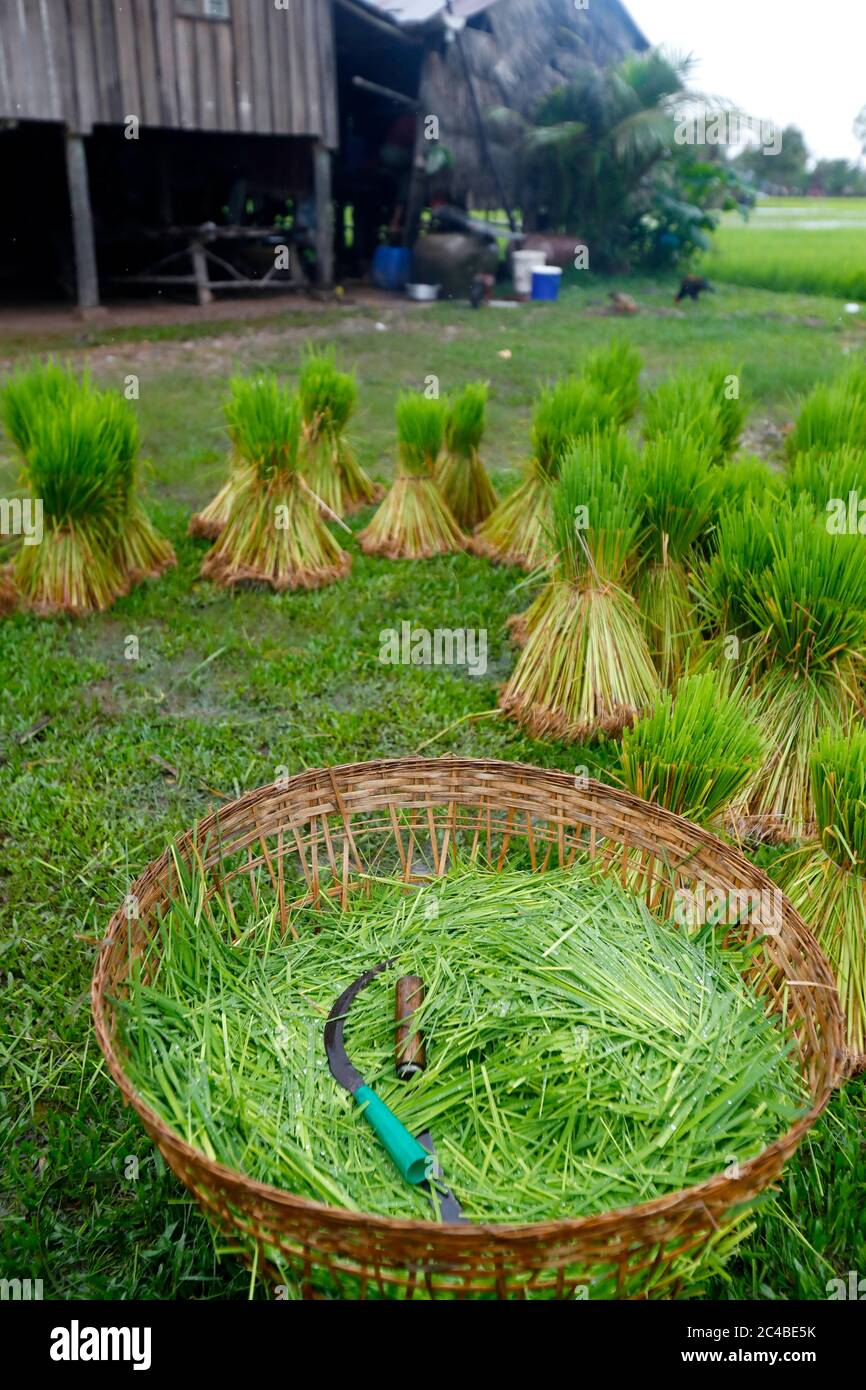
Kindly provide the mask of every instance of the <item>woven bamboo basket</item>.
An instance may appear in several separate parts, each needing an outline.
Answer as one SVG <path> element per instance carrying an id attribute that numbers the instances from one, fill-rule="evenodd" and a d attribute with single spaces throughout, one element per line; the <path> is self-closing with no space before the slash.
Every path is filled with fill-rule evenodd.
<path id="1" fill-rule="evenodd" d="M 288 1267 L 307 1296 L 315 1296 L 323 1274 L 356 1296 L 573 1297 L 578 1286 L 602 1280 L 615 1296 L 632 1296 L 646 1286 L 677 1292 L 665 1275 L 675 1257 L 699 1254 L 736 1211 L 773 1183 L 826 1103 L 844 1067 L 842 1016 L 830 968 L 801 918 L 786 899 L 751 973 L 771 1009 L 786 1011 L 812 1101 L 808 1113 L 732 1177 L 722 1174 L 691 1188 L 625 1209 L 531 1225 L 449 1225 L 360 1214 L 324 1205 L 257 1182 L 212 1161 L 183 1141 L 137 1094 L 126 1073 L 113 1000 L 123 996 L 129 961 L 146 943 L 154 913 L 172 891 L 174 867 L 168 850 L 132 887 L 140 915 L 131 921 L 123 907 L 114 914 L 100 950 L 93 977 L 92 1002 L 97 1037 L 112 1076 L 166 1160 L 220 1230 L 239 1239 L 240 1253 L 277 1282 Z M 644 894 L 652 909 L 670 908 L 672 893 L 681 890 L 779 894 L 768 878 L 726 843 L 677 816 L 616 789 L 559 772 L 503 762 L 448 757 L 401 759 L 307 771 L 284 784 L 260 788 L 211 815 L 175 843 L 183 863 L 199 855 L 216 891 L 229 892 L 238 875 L 253 874 L 270 881 L 284 919 L 294 905 L 314 904 L 327 894 L 345 903 L 363 871 L 400 872 L 409 886 L 447 872 L 454 853 L 499 869 L 518 860 L 539 873 L 587 854 Z M 745 923 L 728 929 L 744 940 L 764 931 L 760 925 Z"/>

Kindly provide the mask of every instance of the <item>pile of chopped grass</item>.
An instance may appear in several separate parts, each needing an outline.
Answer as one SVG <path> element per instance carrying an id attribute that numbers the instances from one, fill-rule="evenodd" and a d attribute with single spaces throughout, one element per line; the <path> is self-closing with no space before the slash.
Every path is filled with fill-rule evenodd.
<path id="1" fill-rule="evenodd" d="M 448 404 L 445 434 L 445 453 L 438 470 L 437 479 L 444 498 L 460 527 L 468 534 L 489 516 L 497 502 L 495 491 L 480 457 L 480 446 L 484 433 L 488 389 L 486 383 L 470 383 Z"/>
<path id="2" fill-rule="evenodd" d="M 299 384 L 303 428 L 302 432 L 301 471 L 311 489 L 332 515 L 347 516 L 380 499 L 383 494 L 381 486 L 372 482 L 361 466 L 354 449 L 346 436 L 346 429 L 357 405 L 358 389 L 355 375 L 337 370 L 333 355 L 328 352 L 310 352 L 303 362 Z"/>
<path id="3" fill-rule="evenodd" d="M 652 711 L 623 734 L 621 761 L 623 781 L 629 791 L 703 826 L 711 826 L 748 787 L 763 762 L 765 742 L 744 691 L 720 689 L 720 673 L 711 671 L 681 679 L 674 699 L 669 692 L 661 695 Z"/>
<path id="4" fill-rule="evenodd" d="M 472 1222 L 540 1222 L 613 1210 L 679 1191 L 721 1173 L 733 1153 L 743 1164 L 786 1130 L 808 1102 L 787 1038 L 741 979 L 750 955 L 744 948 L 723 947 L 712 927 L 692 937 L 652 918 L 642 899 L 580 862 L 571 871 L 486 873 L 463 868 L 408 895 L 403 884 L 374 880 L 342 910 L 326 900 L 291 917 L 291 935 L 281 935 L 279 906 L 261 884 L 256 899 L 236 880 L 231 906 L 219 895 L 207 901 L 202 879 L 181 873 L 179 889 L 143 958 L 132 961 L 129 994 L 118 1003 L 126 1068 L 138 1092 L 187 1143 L 238 1172 L 298 1195 L 357 1212 L 436 1221 L 426 1194 L 402 1181 L 349 1095 L 330 1077 L 323 1044 L 323 1021 L 347 984 L 385 959 L 394 962 L 355 999 L 346 1026 L 346 1046 L 353 1064 L 412 1133 L 431 1132 L 446 1180 Z M 426 1045 L 427 1068 L 407 1083 L 397 1080 L 394 1059 L 394 983 L 407 972 L 422 977 L 426 997 L 415 1018 Z"/>
<path id="5" fill-rule="evenodd" d="M 464 549 L 467 541 L 441 492 L 436 479 L 440 456 L 445 442 L 446 414 L 444 402 L 405 391 L 397 401 L 398 470 L 395 480 L 370 523 L 358 536 L 363 552 L 393 558 L 423 559 Z"/>
<path id="6" fill-rule="evenodd" d="M 235 453 L 245 466 L 245 475 L 235 494 L 227 524 L 202 565 L 202 575 L 227 588 L 242 584 L 264 584 L 276 591 L 319 588 L 348 574 L 352 558 L 340 548 L 320 515 L 319 503 L 299 472 L 301 414 L 299 400 L 272 377 L 253 379 L 235 378 L 225 412 Z"/>
<path id="7" fill-rule="evenodd" d="M 866 731 L 858 726 L 847 740 L 826 732 L 817 739 L 810 760 L 816 827 L 815 841 L 779 860 L 773 872 L 788 896 L 806 920 L 833 968 L 847 1023 L 847 1043 L 853 1069 L 866 1069 Z"/>
<path id="8" fill-rule="evenodd" d="M 546 597 L 538 597 L 531 633 L 500 698 L 500 706 L 534 736 L 584 740 L 597 735 L 616 736 L 652 703 L 658 692 L 658 682 L 635 602 L 623 586 L 638 544 L 640 518 L 627 475 L 615 478 L 606 469 L 599 454 L 576 452 L 566 460 L 551 499 L 551 537 L 557 556 Z"/>
<path id="9" fill-rule="evenodd" d="M 616 427 L 619 407 L 616 401 L 595 383 L 584 378 L 566 377 L 542 392 L 534 410 L 532 428 L 533 451 L 522 482 L 500 503 L 475 533 L 472 544 L 477 553 L 497 563 L 514 565 L 531 572 L 549 563 L 554 558 L 550 533 L 552 493 L 564 459 L 574 445 L 585 436 Z"/>

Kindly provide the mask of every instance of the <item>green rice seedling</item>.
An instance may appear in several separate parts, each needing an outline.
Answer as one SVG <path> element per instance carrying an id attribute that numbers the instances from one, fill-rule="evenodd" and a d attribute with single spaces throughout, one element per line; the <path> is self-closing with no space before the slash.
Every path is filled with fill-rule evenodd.
<path id="1" fill-rule="evenodd" d="M 590 356 L 585 371 L 585 378 L 615 401 L 617 423 L 623 425 L 636 415 L 640 402 L 639 380 L 642 364 L 641 354 L 625 340 L 613 340 L 606 348 L 598 350 Z"/>
<path id="2" fill-rule="evenodd" d="M 345 432 L 357 405 L 358 387 L 354 374 L 338 371 L 332 353 L 311 351 L 305 358 L 300 375 L 299 390 L 303 421 L 301 470 L 310 488 L 323 502 L 327 511 L 336 516 L 346 516 L 380 499 L 383 494 L 381 486 L 373 483 L 364 471 Z"/>
<path id="3" fill-rule="evenodd" d="M 709 927 L 694 937 L 651 915 L 644 900 L 580 860 L 573 867 L 540 874 L 511 869 L 498 873 L 462 866 L 408 894 L 404 882 L 368 879 L 363 893 L 293 911 L 290 933 L 281 934 L 277 895 L 262 878 L 255 899 L 241 877 L 232 882 L 232 903 L 199 876 L 180 870 L 178 890 L 162 915 L 145 959 L 131 968 L 128 995 L 120 1001 L 119 1044 L 136 1091 L 184 1141 L 231 1169 L 300 1197 L 356 1212 L 437 1223 L 438 1215 L 426 1192 L 403 1182 L 354 1102 L 328 1071 L 323 1042 L 323 1020 L 344 987 L 384 960 L 391 963 L 356 997 L 346 1024 L 346 1045 L 353 1064 L 413 1135 L 430 1131 L 447 1182 L 471 1223 L 529 1223 L 604 1213 L 681 1191 L 721 1173 L 733 1152 L 745 1163 L 782 1135 L 807 1108 L 809 1096 L 793 1061 L 793 1040 L 742 978 L 751 952 Z M 409 1082 L 399 1081 L 394 1068 L 394 984 L 407 972 L 421 976 L 425 994 L 414 1021 L 426 1040 L 426 1067 Z M 598 1294 L 608 1293 L 602 1258 L 586 1279 Z"/>
<path id="4" fill-rule="evenodd" d="M 847 445 L 859 450 L 866 449 L 866 394 L 860 389 L 858 376 L 848 374 L 833 382 L 819 384 L 801 401 L 793 430 L 787 435 L 786 448 L 789 459 L 794 459 L 798 455 L 816 452 L 834 454 Z"/>
<path id="5" fill-rule="evenodd" d="M 572 466 L 590 475 L 595 471 L 614 479 L 632 476 L 637 466 L 638 452 L 628 435 L 618 429 L 608 429 L 601 432 L 597 430 L 585 436 L 571 449 L 569 456 Z M 507 621 L 507 628 L 516 646 L 523 647 L 549 604 L 551 593 L 550 586 L 545 584 L 525 611 L 512 615 Z"/>
<path id="6" fill-rule="evenodd" d="M 129 588 L 130 578 L 119 562 L 118 536 L 128 508 L 128 471 L 122 433 L 112 428 L 106 413 L 104 399 L 94 392 L 86 392 L 28 422 L 26 480 L 32 497 L 42 502 L 44 535 L 39 545 L 22 545 L 14 562 L 14 581 L 25 604 L 40 614 L 66 613 L 75 615 L 106 609 Z"/>
<path id="7" fill-rule="evenodd" d="M 720 427 L 720 451 L 716 461 L 723 462 L 732 457 L 737 450 L 749 411 L 748 399 L 740 392 L 743 373 L 741 366 L 733 367 L 717 363 L 709 369 L 708 377 L 718 404 Z"/>
<path id="8" fill-rule="evenodd" d="M 816 448 L 793 456 L 789 463 L 787 479 L 792 495 L 806 494 L 830 531 L 835 534 L 848 531 L 866 534 L 866 445 L 855 448 L 848 444 L 830 452 Z"/>
<path id="9" fill-rule="evenodd" d="M 488 389 L 486 383 L 470 383 L 448 404 L 445 437 L 445 452 L 438 471 L 437 479 L 444 498 L 461 528 L 468 533 L 485 520 L 496 506 L 496 495 L 479 453 L 484 432 Z"/>
<path id="10" fill-rule="evenodd" d="M 694 546 L 705 533 L 712 510 L 714 473 L 708 447 L 699 431 L 681 425 L 647 442 L 633 475 L 633 488 L 642 513 L 644 541 L 635 589 L 653 658 L 663 686 L 672 686 L 684 670 L 700 636 L 688 585 Z"/>
<path id="11" fill-rule="evenodd" d="M 716 469 L 711 476 L 712 490 L 712 518 L 714 525 L 723 512 L 741 510 L 751 499 L 759 504 L 769 498 L 780 498 L 785 488 L 785 474 L 772 468 L 758 455 L 746 455 L 728 462 Z M 707 550 L 708 533 L 700 548 Z"/>
<path id="12" fill-rule="evenodd" d="M 615 428 L 617 421 L 617 405 L 614 398 L 586 379 L 568 376 L 542 392 L 534 410 L 532 429 L 532 455 L 525 471 L 524 479 L 515 490 L 502 500 L 482 525 L 476 529 L 472 544 L 475 551 L 496 563 L 515 565 L 531 573 L 553 559 L 550 535 L 550 499 L 564 458 L 574 444 L 587 435 Z"/>
<path id="13" fill-rule="evenodd" d="M 639 541 L 640 517 L 625 476 L 616 479 L 603 471 L 597 458 L 588 468 L 580 454 L 567 458 L 551 499 L 551 539 L 557 557 L 546 602 L 500 698 L 500 706 L 535 736 L 583 740 L 598 734 L 616 736 L 652 703 L 658 693 L 658 683 L 635 602 L 621 585 Z"/>
<path id="14" fill-rule="evenodd" d="M 847 1041 L 852 1069 L 861 1070 L 866 1066 L 866 732 L 860 725 L 846 739 L 825 731 L 816 741 L 809 760 L 816 822 L 815 840 L 778 861 L 773 874 L 812 929 L 833 968 L 847 1022 Z"/>
<path id="15" fill-rule="evenodd" d="M 703 373 L 682 372 L 664 381 L 644 400 L 643 431 L 646 442 L 666 437 L 674 433 L 688 433 L 713 461 L 720 462 L 725 458 L 725 446 L 730 433 L 730 425 L 724 410 L 724 399 L 717 380 Z"/>
<path id="16" fill-rule="evenodd" d="M 761 722 L 770 742 L 768 756 L 743 809 L 742 828 L 755 835 L 782 842 L 808 833 L 814 817 L 809 762 L 816 737 L 825 729 L 845 734 L 858 714 L 866 644 L 866 564 L 859 535 L 829 533 L 806 496 L 793 503 L 774 503 L 752 508 L 740 518 L 725 518 L 719 526 L 718 549 L 701 578 L 701 603 L 721 639 L 736 643 L 728 655 L 737 657 L 756 696 Z"/>
<path id="17" fill-rule="evenodd" d="M 711 826 L 730 805 L 744 794 L 763 763 L 765 742 L 746 694 L 742 689 L 724 690 L 716 670 L 682 678 L 674 697 L 669 693 L 661 694 L 651 712 L 624 732 L 621 757 L 622 777 L 628 790 L 703 826 Z"/>
<path id="18" fill-rule="evenodd" d="M 80 382 L 71 368 L 50 359 L 44 363 L 36 362 L 10 376 L 0 392 L 0 419 L 6 432 L 23 459 L 27 458 L 37 423 L 50 411 L 66 409 L 82 394 L 92 390 L 87 376 Z"/>
<path id="19" fill-rule="evenodd" d="M 249 470 L 237 491 L 227 525 L 204 561 L 201 574 L 227 588 L 242 584 L 266 584 L 276 591 L 318 588 L 345 576 L 351 567 L 351 557 L 339 547 L 321 517 L 319 504 L 300 473 L 301 408 L 298 400 L 272 377 L 233 380 L 226 412 L 233 449 Z"/>
<path id="20" fill-rule="evenodd" d="M 158 577 L 177 563 L 174 551 L 169 542 L 158 534 L 143 505 L 139 493 L 139 466 L 140 444 L 137 420 L 129 404 L 116 393 L 100 393 L 106 441 L 122 462 L 125 508 L 119 522 L 116 545 L 116 555 L 118 566 L 131 585 Z"/>
<path id="21" fill-rule="evenodd" d="M 465 549 L 466 541 L 436 482 L 436 471 L 445 440 L 446 416 L 444 401 L 428 399 L 414 392 L 405 392 L 399 398 L 397 404 L 398 468 L 395 480 L 370 523 L 359 535 L 359 541 L 365 553 L 397 558 L 421 559 Z"/>

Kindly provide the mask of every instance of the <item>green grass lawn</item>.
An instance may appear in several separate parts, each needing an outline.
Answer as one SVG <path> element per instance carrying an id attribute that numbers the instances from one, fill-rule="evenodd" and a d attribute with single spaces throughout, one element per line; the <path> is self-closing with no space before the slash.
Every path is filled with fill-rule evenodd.
<path id="1" fill-rule="evenodd" d="M 539 382 L 575 365 L 614 334 L 627 334 L 645 354 L 647 383 L 675 367 L 723 357 L 740 368 L 757 436 L 790 418 L 793 394 L 834 373 L 866 345 L 864 327 L 826 299 L 723 287 L 711 302 L 674 311 L 672 283 L 623 280 L 643 311 L 625 321 L 602 315 L 608 286 L 579 280 L 558 306 L 474 313 L 460 304 L 419 311 L 343 309 L 197 333 L 161 331 L 158 344 L 102 330 L 76 351 L 105 383 L 139 375 L 154 515 L 177 547 L 179 567 L 163 580 L 137 590 L 104 616 L 77 623 L 15 616 L 0 623 L 0 916 L 0 989 L 3 994 L 0 1277 L 42 1278 L 47 1298 L 221 1298 L 248 1294 L 249 1278 L 230 1255 L 220 1259 L 206 1222 L 161 1161 L 102 1068 L 91 1030 L 88 993 L 96 943 L 129 884 L 175 834 L 222 800 L 274 779 L 278 771 L 428 750 L 486 755 L 608 775 L 613 752 L 531 741 L 490 711 L 513 658 L 501 625 L 527 598 L 515 575 L 465 555 L 416 564 L 365 558 L 352 540 L 353 574 L 342 584 L 308 595 L 223 594 L 197 578 L 205 544 L 186 538 L 187 518 L 219 485 L 225 462 L 220 407 L 229 373 L 269 365 L 293 375 L 308 337 L 331 341 L 360 374 L 362 407 L 355 431 L 365 467 L 384 479 L 392 473 L 392 405 L 397 392 L 438 374 L 443 391 L 476 376 L 491 382 L 491 419 L 485 454 L 500 489 L 510 485 L 526 449 L 530 403 Z M 725 1276 L 715 1276 L 708 1292 L 723 1298 L 824 1298 L 828 1279 L 866 1268 L 866 1157 L 863 1150 L 863 1083 L 841 1092 L 747 1232 Z M 380 631 L 406 619 L 426 627 L 485 627 L 489 633 L 489 670 L 481 680 L 457 671 L 379 665 Z M 0 496 L 15 487 L 15 467 L 0 458 Z M 139 637 L 140 659 L 125 660 L 125 638 Z"/>
<path id="2" fill-rule="evenodd" d="M 866 198 L 806 198 L 802 199 L 764 199 L 758 202 L 746 222 L 737 213 L 727 214 L 714 238 L 714 250 L 703 259 L 701 270 L 718 281 L 773 290 L 826 295 L 849 301 L 866 301 Z"/>

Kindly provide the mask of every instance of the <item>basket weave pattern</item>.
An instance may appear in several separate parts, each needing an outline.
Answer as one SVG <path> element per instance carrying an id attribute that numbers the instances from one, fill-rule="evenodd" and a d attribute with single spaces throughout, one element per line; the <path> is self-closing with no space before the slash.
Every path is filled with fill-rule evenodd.
<path id="1" fill-rule="evenodd" d="M 770 1186 L 828 1100 L 844 1064 L 842 1016 L 829 966 L 800 916 L 783 897 L 778 930 L 767 934 L 751 979 L 773 1009 L 786 1011 L 813 1102 L 807 1115 L 731 1177 L 721 1174 L 697 1186 L 637 1206 L 593 1216 L 528 1225 L 445 1225 L 360 1214 L 324 1205 L 257 1182 L 217 1164 L 187 1144 L 139 1098 L 125 1071 L 113 999 L 123 996 L 131 952 L 142 952 L 156 911 L 172 891 L 174 868 L 168 850 L 132 887 L 140 915 L 131 922 L 121 907 L 111 921 L 94 970 L 92 1001 L 97 1037 L 112 1076 L 166 1160 L 223 1232 L 244 1236 L 260 1267 L 275 1278 L 279 1264 L 292 1268 L 309 1294 L 320 1271 L 351 1282 L 356 1295 L 411 1294 L 502 1297 L 539 1292 L 565 1297 L 591 1277 L 611 1278 L 613 1291 L 632 1291 L 643 1280 L 656 1283 L 673 1256 L 697 1249 L 722 1227 L 730 1211 Z M 578 854 L 588 854 L 645 896 L 650 907 L 668 909 L 675 890 L 775 891 L 769 879 L 729 845 L 677 816 L 606 785 L 524 765 L 450 757 L 439 759 L 407 758 L 304 772 L 285 784 L 261 788 L 216 812 L 176 842 L 181 861 L 200 859 L 216 890 L 231 895 L 232 882 L 245 873 L 270 882 L 285 925 L 292 907 L 330 896 L 345 902 L 364 872 L 400 872 L 408 885 L 448 872 L 454 853 L 501 870 L 518 851 L 535 871 L 571 864 Z M 762 933 L 760 925 L 744 924 L 728 928 L 740 941 Z"/>

